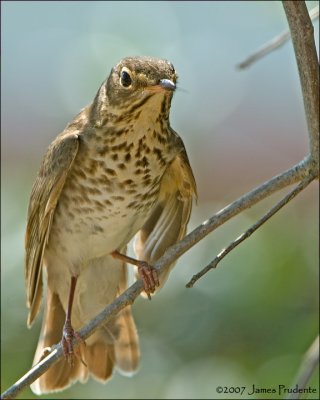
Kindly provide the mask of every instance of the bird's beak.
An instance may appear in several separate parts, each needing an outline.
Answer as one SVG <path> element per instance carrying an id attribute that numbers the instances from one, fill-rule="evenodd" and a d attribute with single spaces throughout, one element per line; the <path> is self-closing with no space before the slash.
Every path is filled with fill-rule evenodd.
<path id="1" fill-rule="evenodd" d="M 168 79 L 161 79 L 158 84 L 153 86 L 150 86 L 146 89 L 150 92 L 160 92 L 169 91 L 173 92 L 176 88 L 176 84 L 172 81 Z"/>
<path id="2" fill-rule="evenodd" d="M 161 79 L 159 84 L 160 86 L 161 87 L 166 90 L 173 91 L 176 89 L 176 84 L 170 80 L 168 79 Z"/>

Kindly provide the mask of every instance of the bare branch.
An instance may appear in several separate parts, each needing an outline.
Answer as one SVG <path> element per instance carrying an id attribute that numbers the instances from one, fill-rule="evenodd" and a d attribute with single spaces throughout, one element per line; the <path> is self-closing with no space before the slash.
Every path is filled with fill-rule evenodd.
<path id="1" fill-rule="evenodd" d="M 238 64 L 237 63 L 237 68 L 244 69 L 248 67 L 266 55 L 275 50 L 279 48 L 283 45 L 290 39 L 291 35 L 289 30 L 286 30 L 265 44 L 260 48 L 250 55 L 244 60 Z M 319 16 L 319 6 L 315 6 L 309 13 L 311 20 L 316 20 Z"/>
<path id="2" fill-rule="evenodd" d="M 290 29 L 292 40 L 299 72 L 301 86 L 308 129 L 310 150 L 311 156 L 314 164 L 314 168 L 319 171 L 319 68 L 315 43 L 314 38 L 314 29 L 308 13 L 306 5 L 304 1 L 283 1 L 283 5 L 287 18 Z"/>
<path id="3" fill-rule="evenodd" d="M 290 169 L 264 183 L 243 196 L 223 209 L 199 226 L 186 236 L 183 240 L 167 249 L 164 255 L 158 260 L 154 266 L 160 271 L 164 269 L 215 229 L 236 215 L 277 191 L 294 183 L 298 182 L 306 177 L 315 178 L 310 169 L 310 159 L 307 158 Z M 121 310 L 128 305 L 132 304 L 143 288 L 142 282 L 139 280 L 128 289 L 112 303 L 109 305 L 83 328 L 79 332 L 80 336 L 84 339 L 88 337 L 97 329 L 116 315 Z M 44 373 L 49 367 L 63 357 L 63 350 L 60 343 L 52 347 L 52 352 L 11 387 L 1 395 L 3 399 L 11 399 L 16 397 L 18 393 Z M 73 346 L 77 346 L 76 340 Z"/>
<path id="4" fill-rule="evenodd" d="M 246 231 L 242 234 L 219 253 L 211 263 L 210 263 L 198 273 L 194 275 L 190 281 L 186 285 L 187 288 L 191 288 L 200 278 L 212 269 L 216 268 L 219 262 L 236 247 L 246 239 L 248 238 L 259 228 L 277 212 L 296 196 L 304 189 L 309 185 L 314 178 L 308 177 L 298 185 L 273 207 L 261 218 Z"/>
<path id="5" fill-rule="evenodd" d="M 319 363 L 319 337 L 318 335 L 307 351 L 304 356 L 298 372 L 296 377 L 293 383 L 293 386 L 297 385 L 299 389 L 303 391 L 313 374 L 315 370 Z M 293 400 L 300 399 L 304 393 L 300 392 L 301 393 L 292 393 L 286 398 L 289 400 Z"/>

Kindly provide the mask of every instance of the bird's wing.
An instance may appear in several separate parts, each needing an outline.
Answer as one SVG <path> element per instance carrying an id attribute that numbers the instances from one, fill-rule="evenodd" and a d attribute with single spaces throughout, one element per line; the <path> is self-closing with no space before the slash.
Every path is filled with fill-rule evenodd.
<path id="1" fill-rule="evenodd" d="M 193 174 L 183 143 L 179 141 L 179 145 L 181 150 L 167 168 L 162 178 L 159 197 L 157 204 L 152 214 L 142 228 L 137 234 L 135 238 L 134 248 L 137 259 L 146 261 L 151 265 L 162 256 L 167 248 L 180 240 L 185 236 L 187 227 L 191 212 L 193 198 L 197 196 L 196 184 Z M 160 275 L 160 287 L 164 283 L 172 267 L 172 265 Z"/>
<path id="2" fill-rule="evenodd" d="M 30 309 L 28 319 L 28 326 L 31 326 L 33 320 L 37 314 L 41 303 L 42 291 L 42 265 L 45 247 L 48 243 L 54 212 L 69 171 L 77 154 L 79 145 L 79 139 L 78 135 L 69 133 L 58 137 L 49 147 L 47 152 L 44 157 L 40 170 L 32 189 L 28 211 L 27 225 L 25 239 L 25 273 L 27 296 L 27 305 Z"/>

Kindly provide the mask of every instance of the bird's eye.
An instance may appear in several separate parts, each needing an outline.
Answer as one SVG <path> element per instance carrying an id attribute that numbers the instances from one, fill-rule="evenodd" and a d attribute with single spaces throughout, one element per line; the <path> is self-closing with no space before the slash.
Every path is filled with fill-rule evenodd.
<path id="1" fill-rule="evenodd" d="M 132 84 L 132 80 L 130 75 L 128 71 L 124 70 L 122 70 L 120 76 L 120 82 L 123 87 L 128 87 Z"/>

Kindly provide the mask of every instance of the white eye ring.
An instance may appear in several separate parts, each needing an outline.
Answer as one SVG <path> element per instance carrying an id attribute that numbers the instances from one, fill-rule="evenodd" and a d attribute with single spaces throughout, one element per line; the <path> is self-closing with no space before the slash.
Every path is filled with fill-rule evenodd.
<path id="1" fill-rule="evenodd" d="M 121 69 L 120 76 L 120 83 L 124 88 L 128 88 L 131 87 L 132 83 L 131 73 L 129 69 L 125 67 Z"/>

